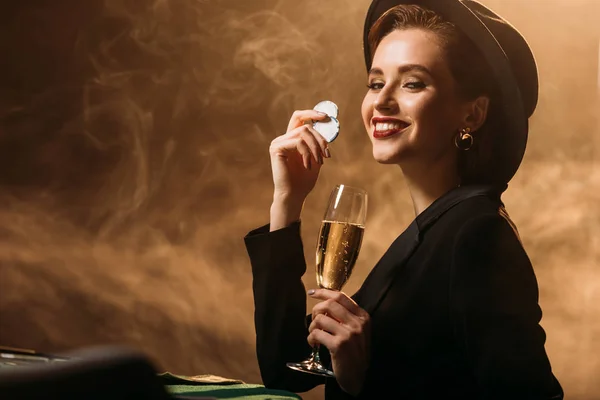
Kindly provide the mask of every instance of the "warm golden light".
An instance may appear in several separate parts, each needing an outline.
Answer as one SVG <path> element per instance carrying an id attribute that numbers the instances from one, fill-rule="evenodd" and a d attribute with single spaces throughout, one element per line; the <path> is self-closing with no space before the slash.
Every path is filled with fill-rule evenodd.
<path id="1" fill-rule="evenodd" d="M 272 188 L 267 150 L 271 140 L 284 132 L 290 113 L 297 108 L 312 108 L 319 100 L 330 99 L 340 106 L 341 133 L 303 212 L 303 230 L 307 260 L 312 261 L 325 201 L 335 183 L 365 188 L 369 194 L 369 217 L 360 256 L 345 291 L 352 294 L 392 241 L 413 219 L 413 210 L 399 169 L 374 163 L 359 113 L 366 82 L 361 45 L 363 19 L 369 0 L 244 1 L 150 0 L 143 2 L 58 0 L 34 7 L 27 2 L 3 2 L 0 6 L 0 46 L 5 52 L 0 70 L 0 344 L 52 352 L 96 343 L 130 343 L 150 353 L 165 370 L 183 374 L 211 373 L 256 382 L 261 380 L 255 358 L 251 274 L 242 239 L 247 231 L 267 222 Z M 600 399 L 600 165 L 600 0 L 481 0 L 520 29 L 531 45 L 538 61 L 541 85 L 539 106 L 531 122 L 529 147 L 523 164 L 505 196 L 508 211 L 515 220 L 538 277 L 548 353 L 569 400 Z M 312 266 L 305 278 L 307 287 L 315 286 Z M 319 390 L 305 398 L 323 398 Z"/>

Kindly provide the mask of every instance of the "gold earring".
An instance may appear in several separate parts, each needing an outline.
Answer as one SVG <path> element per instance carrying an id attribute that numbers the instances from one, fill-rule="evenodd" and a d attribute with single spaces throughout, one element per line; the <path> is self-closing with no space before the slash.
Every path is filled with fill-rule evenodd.
<path id="1" fill-rule="evenodd" d="M 455 146 L 460 150 L 466 151 L 470 149 L 473 145 L 474 141 L 473 136 L 470 134 L 471 130 L 469 127 L 467 127 L 460 130 L 457 136 L 455 136 Z"/>

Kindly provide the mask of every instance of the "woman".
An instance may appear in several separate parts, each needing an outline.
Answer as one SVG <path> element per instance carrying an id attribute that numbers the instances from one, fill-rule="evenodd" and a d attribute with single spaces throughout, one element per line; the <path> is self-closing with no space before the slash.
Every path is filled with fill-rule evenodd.
<path id="1" fill-rule="evenodd" d="M 407 181 L 417 218 L 394 242 L 353 297 L 322 289 L 307 292 L 321 301 L 305 319 L 305 296 L 301 278 L 306 269 L 299 230 L 302 203 L 314 186 L 324 159 L 330 157 L 326 142 L 305 122 L 328 118 L 312 110 L 294 112 L 286 133 L 273 141 L 270 150 L 275 190 L 269 225 L 251 232 L 245 239 L 253 268 L 258 360 L 265 385 L 303 392 L 325 382 L 326 399 L 358 398 L 455 399 L 561 399 L 563 395 L 544 350 L 545 335 L 541 326 L 537 284 L 533 269 L 499 197 L 521 162 L 527 137 L 527 121 L 537 102 L 537 69 L 527 43 L 514 28 L 477 2 L 453 0 L 374 0 L 366 17 L 364 48 L 368 72 L 368 90 L 362 106 L 362 116 L 378 163 L 399 165 Z M 285 362 L 305 360 L 313 345 L 321 345 L 321 353 L 333 369 L 336 379 L 326 379 L 286 369 Z"/>

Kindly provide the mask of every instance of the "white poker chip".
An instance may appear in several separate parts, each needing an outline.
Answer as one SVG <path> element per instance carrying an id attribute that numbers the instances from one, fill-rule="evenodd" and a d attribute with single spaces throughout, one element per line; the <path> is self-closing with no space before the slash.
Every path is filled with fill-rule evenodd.
<path id="1" fill-rule="evenodd" d="M 330 143 L 336 139 L 339 133 L 340 124 L 338 120 L 334 117 L 330 117 L 327 121 L 317 121 L 313 123 L 313 128 L 318 132 Z"/>
<path id="2" fill-rule="evenodd" d="M 331 101 L 325 100 L 327 101 L 322 101 L 317 104 L 314 108 L 314 110 L 319 111 L 325 113 L 331 117 L 337 118 L 339 110 L 337 105 Z"/>
<path id="3" fill-rule="evenodd" d="M 329 120 L 323 121 L 317 121 L 313 123 L 313 128 L 323 136 L 329 143 L 336 139 L 339 133 L 340 124 L 337 119 L 339 110 L 336 104 L 331 101 L 326 100 L 318 103 L 314 108 L 314 110 L 322 112 L 326 114 L 330 117 Z"/>

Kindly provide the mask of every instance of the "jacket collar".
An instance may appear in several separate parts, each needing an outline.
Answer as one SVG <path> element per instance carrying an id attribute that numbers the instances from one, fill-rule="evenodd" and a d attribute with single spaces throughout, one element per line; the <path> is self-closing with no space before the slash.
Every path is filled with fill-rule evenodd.
<path id="1" fill-rule="evenodd" d="M 437 199 L 426 209 L 417 216 L 414 222 L 417 228 L 420 233 L 425 230 L 442 216 L 446 212 L 459 203 L 469 198 L 479 196 L 485 196 L 498 201 L 501 203 L 500 197 L 502 192 L 506 189 L 506 185 L 502 187 L 487 185 L 469 185 L 459 187 L 451 190 Z"/>
<path id="2" fill-rule="evenodd" d="M 353 297 L 359 305 L 372 315 L 389 289 L 397 273 L 419 246 L 423 233 L 431 226 L 445 213 L 459 203 L 470 198 L 478 196 L 485 196 L 496 200 L 501 204 L 500 195 L 507 187 L 502 187 L 483 185 L 469 185 L 452 189 L 432 203 L 429 207 L 419 214 L 402 234 L 398 236 L 367 277 L 360 289 Z"/>

